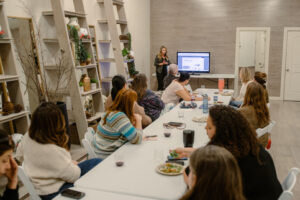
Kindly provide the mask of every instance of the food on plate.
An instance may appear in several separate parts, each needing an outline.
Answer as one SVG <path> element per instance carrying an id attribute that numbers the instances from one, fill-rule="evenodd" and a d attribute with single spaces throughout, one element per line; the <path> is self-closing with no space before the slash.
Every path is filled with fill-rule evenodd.
<path id="1" fill-rule="evenodd" d="M 167 163 L 160 165 L 158 169 L 160 173 L 161 172 L 168 174 L 178 174 L 182 173 L 183 166 L 180 165 L 175 163 Z"/>
<path id="2" fill-rule="evenodd" d="M 194 117 L 193 116 L 192 121 L 201 123 L 205 123 L 207 120 L 207 116 L 204 116 L 200 117 Z"/>

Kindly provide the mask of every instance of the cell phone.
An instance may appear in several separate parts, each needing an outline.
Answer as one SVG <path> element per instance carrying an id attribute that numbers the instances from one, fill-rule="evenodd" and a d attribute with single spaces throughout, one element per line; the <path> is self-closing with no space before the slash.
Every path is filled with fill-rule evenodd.
<path id="1" fill-rule="evenodd" d="M 187 160 L 187 158 L 175 158 L 173 157 L 174 156 L 168 155 L 167 159 L 170 161 L 174 161 L 179 160 L 177 161 L 183 160 Z"/>
<path id="2" fill-rule="evenodd" d="M 178 127 L 184 125 L 180 122 L 168 122 L 169 125 L 172 126 Z"/>
<path id="3" fill-rule="evenodd" d="M 176 160 L 167 160 L 166 163 L 174 163 L 179 164 L 183 166 L 184 166 L 184 161 Z"/>
<path id="4" fill-rule="evenodd" d="M 60 194 L 63 196 L 75 199 L 80 199 L 84 197 L 85 195 L 85 193 L 77 191 L 71 189 L 67 189 L 65 190 Z"/>
<path id="5" fill-rule="evenodd" d="M 187 176 L 189 175 L 190 171 L 190 167 L 189 166 L 185 168 L 185 172 Z"/>

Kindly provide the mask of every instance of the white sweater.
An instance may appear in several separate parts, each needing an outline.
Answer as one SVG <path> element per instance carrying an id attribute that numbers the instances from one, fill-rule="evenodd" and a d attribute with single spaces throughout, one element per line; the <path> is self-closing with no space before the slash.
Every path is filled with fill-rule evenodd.
<path id="1" fill-rule="evenodd" d="M 240 88 L 240 92 L 239 96 L 234 100 L 241 101 L 243 102 L 244 100 L 244 96 L 245 96 L 248 84 L 252 82 L 253 81 L 249 81 L 246 83 L 242 83 L 241 90 Z"/>
<path id="2" fill-rule="evenodd" d="M 23 161 L 23 166 L 26 173 L 30 178 L 36 190 L 39 195 L 46 195 L 54 193 L 58 191 L 62 185 L 66 182 L 72 183 L 76 181 L 80 176 L 81 170 L 77 165 L 73 164 L 70 153 L 65 149 L 58 146 L 54 144 L 42 144 L 38 143 L 30 138 L 26 133 L 18 147 L 16 156 L 19 161 Z"/>

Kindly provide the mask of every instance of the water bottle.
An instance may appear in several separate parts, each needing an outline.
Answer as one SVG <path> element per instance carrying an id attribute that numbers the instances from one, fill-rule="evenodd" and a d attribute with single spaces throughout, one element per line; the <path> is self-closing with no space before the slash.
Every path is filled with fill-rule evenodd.
<path id="1" fill-rule="evenodd" d="M 203 99 L 203 113 L 208 113 L 208 96 L 204 96 Z"/>

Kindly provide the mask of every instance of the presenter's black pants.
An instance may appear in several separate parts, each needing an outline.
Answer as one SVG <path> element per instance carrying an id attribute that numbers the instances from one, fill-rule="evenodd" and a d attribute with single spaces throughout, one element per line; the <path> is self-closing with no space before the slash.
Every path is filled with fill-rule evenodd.
<path id="1" fill-rule="evenodd" d="M 164 65 L 161 73 L 159 73 L 156 69 L 156 73 L 158 84 L 158 89 L 156 90 L 160 91 L 158 90 L 163 90 L 164 83 L 163 79 L 164 81 L 164 79 L 167 74 L 167 67 L 165 66 Z"/>

